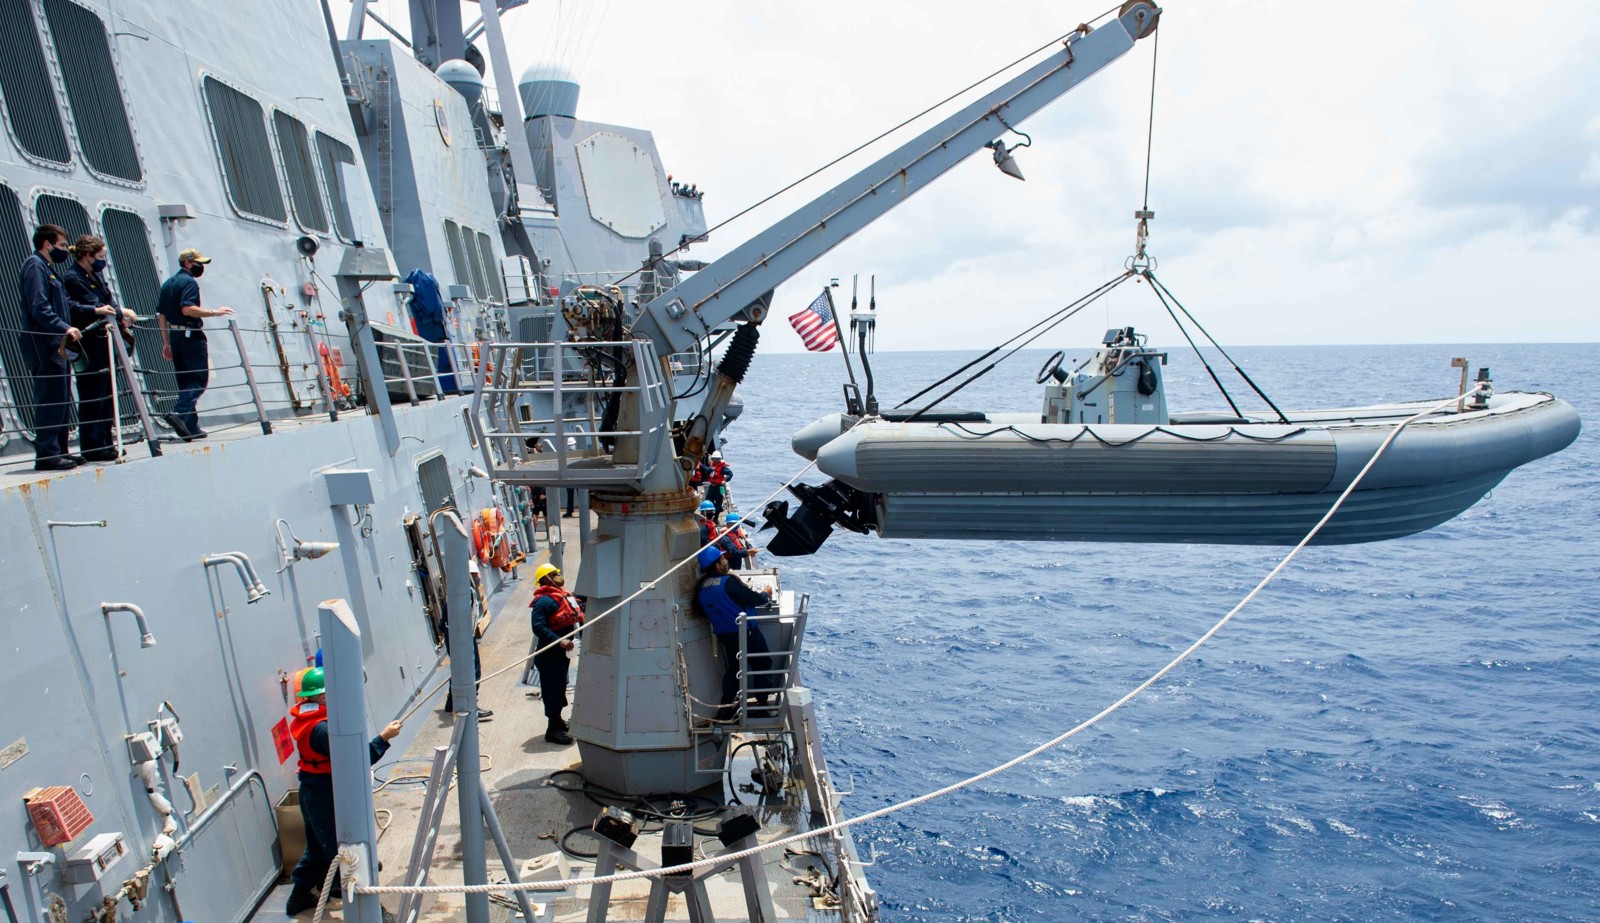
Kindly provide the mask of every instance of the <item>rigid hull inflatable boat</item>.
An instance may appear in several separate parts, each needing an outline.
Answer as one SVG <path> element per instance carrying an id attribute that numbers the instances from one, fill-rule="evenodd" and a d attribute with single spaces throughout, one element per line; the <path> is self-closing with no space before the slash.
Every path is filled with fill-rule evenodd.
<path id="1" fill-rule="evenodd" d="M 888 415 L 863 421 L 840 413 L 816 421 L 794 435 L 794 448 L 835 480 L 823 488 L 827 504 L 802 494 L 807 507 L 853 508 L 857 522 L 887 537 L 1261 544 L 1296 544 L 1369 461 L 1396 424 L 1448 399 L 1355 408 L 1257 414 L 1166 414 L 1160 375 L 1161 353 L 1148 350 L 1131 330 L 1108 332 L 1106 347 L 1074 375 L 1047 365 L 1043 415 L 956 412 Z M 1314 541 L 1322 545 L 1377 541 L 1422 531 L 1449 520 L 1479 500 L 1514 468 L 1568 446 L 1580 431 L 1579 416 L 1569 404 L 1547 393 L 1490 393 L 1484 372 L 1479 391 L 1409 425 Z"/>

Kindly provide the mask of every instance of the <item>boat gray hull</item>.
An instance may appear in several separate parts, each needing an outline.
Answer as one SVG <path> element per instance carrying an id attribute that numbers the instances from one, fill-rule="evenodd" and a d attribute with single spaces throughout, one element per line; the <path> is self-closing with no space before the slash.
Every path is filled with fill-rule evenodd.
<path id="1" fill-rule="evenodd" d="M 1107 495 L 1000 495 L 904 494 L 884 496 L 879 505 L 880 536 L 887 538 L 919 538 L 1257 545 L 1293 545 L 1330 509 L 1336 493 L 1305 494 Z M 1509 472 L 1496 473 L 1431 486 L 1357 490 L 1312 543 L 1326 545 L 1379 541 L 1417 533 L 1446 522 L 1481 499 Z"/>
<path id="2" fill-rule="evenodd" d="M 796 445 L 815 452 L 819 470 L 874 497 L 878 530 L 882 537 L 1205 543 L 1276 545 L 1297 543 L 1368 463 L 1398 422 L 1428 407 L 1422 403 L 1289 414 L 1287 422 L 1184 423 L 1149 425 L 1045 424 L 1004 419 L 866 423 L 824 442 L 820 437 L 844 422 L 827 417 L 797 434 Z M 1325 544 L 1377 541 L 1412 534 L 1445 522 L 1478 501 L 1514 468 L 1564 448 L 1576 438 L 1581 424 L 1574 408 L 1548 394 L 1510 393 L 1496 396 L 1486 410 L 1444 413 L 1415 422 L 1395 440 L 1316 541 Z"/>

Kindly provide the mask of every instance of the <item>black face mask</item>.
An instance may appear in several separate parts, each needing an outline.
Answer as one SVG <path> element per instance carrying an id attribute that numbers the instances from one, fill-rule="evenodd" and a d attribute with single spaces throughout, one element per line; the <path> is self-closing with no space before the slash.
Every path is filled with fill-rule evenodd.
<path id="1" fill-rule="evenodd" d="M 48 258 L 51 262 L 60 263 L 67 261 L 70 256 L 70 252 L 66 249 L 57 246 L 53 246 L 48 253 Z"/>
<path id="2" fill-rule="evenodd" d="M 92 263 L 92 269 L 97 273 L 102 272 L 107 268 L 107 261 L 104 259 L 95 259 Z"/>
<path id="3" fill-rule="evenodd" d="M 198 263 L 192 263 L 189 268 L 189 274 L 194 277 L 197 278 L 201 277 L 204 273 L 206 265 Z"/>

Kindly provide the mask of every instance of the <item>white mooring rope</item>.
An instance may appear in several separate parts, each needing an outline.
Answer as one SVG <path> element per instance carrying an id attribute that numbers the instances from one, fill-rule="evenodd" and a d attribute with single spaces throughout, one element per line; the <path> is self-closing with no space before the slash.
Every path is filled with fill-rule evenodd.
<path id="1" fill-rule="evenodd" d="M 680 875 L 783 847 L 907 810 L 985 781 L 1054 748 L 1105 719 L 1157 683 L 1196 652 L 1250 603 L 1309 543 L 1332 518 L 1396 438 L 1411 423 L 1454 405 L 1477 390 L 1435 404 L 1399 422 L 1318 522 L 1246 596 L 1193 643 L 1154 674 L 1102 710 L 1067 731 L 991 769 L 911 799 L 838 822 L 735 852 L 723 853 L 693 862 L 649 870 L 621 872 L 609 875 L 553 881 L 472 885 L 377 885 L 356 888 L 358 894 L 427 894 L 562 891 L 584 885 L 607 884 L 625 880 Z"/>

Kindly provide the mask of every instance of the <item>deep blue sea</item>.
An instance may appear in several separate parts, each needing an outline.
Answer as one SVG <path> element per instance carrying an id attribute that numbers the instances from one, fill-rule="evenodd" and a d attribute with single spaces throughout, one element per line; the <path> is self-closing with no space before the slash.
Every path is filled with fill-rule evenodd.
<path id="1" fill-rule="evenodd" d="M 1568 450 L 1513 472 L 1491 495 L 1456 519 L 1422 535 L 1377 544 L 1310 549 L 1192 661 L 1099 727 L 984 785 L 854 830 L 888 921 L 1017 920 L 1600 920 L 1600 436 L 1600 345 L 1237 348 L 1231 352 L 1280 406 L 1300 408 L 1450 396 L 1458 381 L 1452 355 L 1491 367 L 1499 390 L 1550 390 L 1574 404 L 1591 427 Z M 1204 632 L 1274 565 L 1286 549 L 1176 545 L 892 541 L 840 532 L 815 556 L 784 560 L 786 586 L 812 594 L 804 678 L 815 691 L 834 778 L 855 789 L 844 809 L 855 815 L 970 776 L 1065 730 L 1126 693 Z M 839 355 L 759 355 L 743 388 L 747 412 L 727 433 L 736 499 L 746 511 L 805 463 L 788 448 L 793 430 L 841 406 Z M 1023 352 L 945 406 L 1035 412 L 1041 397 L 1033 377 L 1049 351 Z M 880 395 L 888 407 L 977 353 L 883 353 L 872 358 Z M 1225 408 L 1193 354 L 1174 349 L 1166 381 L 1172 411 Z"/>

